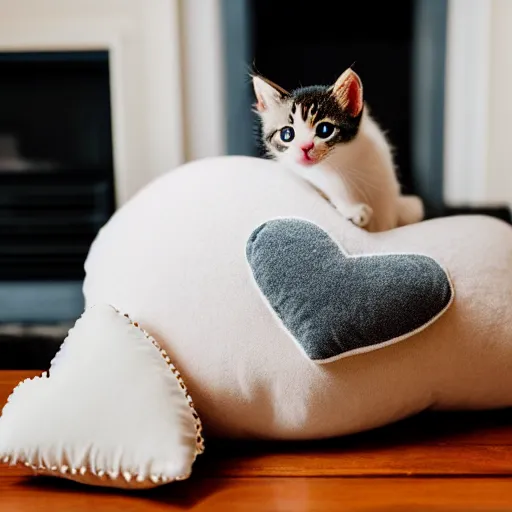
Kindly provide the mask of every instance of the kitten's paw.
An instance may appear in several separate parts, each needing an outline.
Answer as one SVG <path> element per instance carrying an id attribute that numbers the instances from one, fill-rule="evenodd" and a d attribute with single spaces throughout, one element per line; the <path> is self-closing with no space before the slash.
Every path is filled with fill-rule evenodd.
<path id="1" fill-rule="evenodd" d="M 373 214 L 372 208 L 368 205 L 361 203 L 352 206 L 349 211 L 347 217 L 353 224 L 361 228 L 366 227 L 370 222 L 372 218 Z"/>

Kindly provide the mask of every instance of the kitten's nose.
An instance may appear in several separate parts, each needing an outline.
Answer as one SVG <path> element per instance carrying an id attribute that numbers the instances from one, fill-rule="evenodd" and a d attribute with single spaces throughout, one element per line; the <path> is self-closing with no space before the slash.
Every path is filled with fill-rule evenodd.
<path id="1" fill-rule="evenodd" d="M 306 155 L 308 154 L 310 150 L 314 148 L 314 143 L 312 142 L 309 143 L 301 145 L 301 149 Z"/>

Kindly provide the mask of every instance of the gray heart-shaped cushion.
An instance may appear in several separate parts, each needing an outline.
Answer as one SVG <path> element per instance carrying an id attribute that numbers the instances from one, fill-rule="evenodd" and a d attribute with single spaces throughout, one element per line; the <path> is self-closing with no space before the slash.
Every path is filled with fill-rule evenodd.
<path id="1" fill-rule="evenodd" d="M 316 362 L 329 362 L 348 355 L 370 351 L 404 339 L 418 332 L 436 320 L 447 310 L 453 299 L 454 291 L 447 273 L 434 259 L 424 255 L 408 254 L 350 256 L 324 231 L 313 223 L 294 218 L 271 220 L 258 227 L 251 235 L 247 243 L 246 254 L 257 285 L 278 317 L 309 358 Z"/>

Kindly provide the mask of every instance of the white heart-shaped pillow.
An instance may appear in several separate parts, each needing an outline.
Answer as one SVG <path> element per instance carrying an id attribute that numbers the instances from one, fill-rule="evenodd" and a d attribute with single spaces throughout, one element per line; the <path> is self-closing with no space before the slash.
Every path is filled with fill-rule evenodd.
<path id="1" fill-rule="evenodd" d="M 117 487 L 148 488 L 189 477 L 195 457 L 204 450 L 200 421 L 181 377 L 167 355 L 145 331 L 111 306 L 99 305 L 88 309 L 76 323 L 51 364 L 49 373 L 20 383 L 9 398 L 0 418 L 0 460 L 12 465 L 21 463 L 33 468 L 37 473 L 51 474 L 90 484 Z"/>

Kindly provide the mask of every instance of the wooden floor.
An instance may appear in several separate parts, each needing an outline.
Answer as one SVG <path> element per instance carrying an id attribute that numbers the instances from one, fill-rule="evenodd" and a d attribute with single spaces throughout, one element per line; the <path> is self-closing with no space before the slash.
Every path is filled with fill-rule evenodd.
<path id="1" fill-rule="evenodd" d="M 378 431 L 326 442 L 278 444 L 207 442 L 207 452 L 197 461 L 192 479 L 187 482 L 172 484 L 154 491 L 130 493 L 90 488 L 59 480 L 34 477 L 24 469 L 0 467 L 0 511 L 74 511 L 145 511 L 241 511 L 248 512 L 359 511 L 370 512 L 383 511 L 410 512 L 431 510 L 436 512 L 471 511 L 491 512 L 512 511 L 512 410 L 488 413 L 426 414 Z M 18 381 L 35 372 L 0 371 L 0 404 L 5 403 L 7 396 Z"/>

